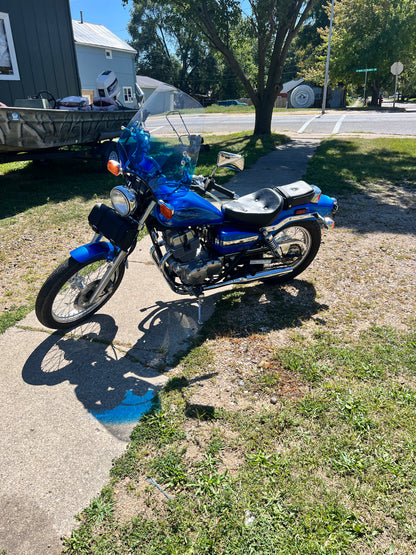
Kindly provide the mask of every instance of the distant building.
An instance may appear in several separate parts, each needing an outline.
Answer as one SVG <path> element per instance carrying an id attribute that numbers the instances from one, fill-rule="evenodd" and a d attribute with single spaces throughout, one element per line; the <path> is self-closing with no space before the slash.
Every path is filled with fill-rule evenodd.
<path id="1" fill-rule="evenodd" d="M 142 91 L 144 95 L 145 101 L 154 91 L 159 86 L 165 84 L 164 82 L 157 80 L 147 76 L 137 75 L 136 77 L 136 81 L 138 85 Z"/>
<path id="2" fill-rule="evenodd" d="M 93 97 L 97 96 L 96 85 L 96 78 L 104 71 L 112 71 L 116 74 L 121 90 L 118 100 L 127 108 L 137 108 L 136 89 L 135 58 L 136 50 L 114 34 L 103 25 L 88 23 L 82 21 L 72 20 L 72 24 L 82 92 L 82 96 L 87 96 L 92 103 Z"/>
<path id="3" fill-rule="evenodd" d="M 66 96 L 80 94 L 80 82 L 74 44 L 69 5 L 69 0 L 44 0 L 37 2 L 30 0 L 0 0 L 0 102 L 10 106 L 15 105 L 16 99 L 25 99 L 36 95 L 41 91 L 47 91 L 57 99 Z"/>

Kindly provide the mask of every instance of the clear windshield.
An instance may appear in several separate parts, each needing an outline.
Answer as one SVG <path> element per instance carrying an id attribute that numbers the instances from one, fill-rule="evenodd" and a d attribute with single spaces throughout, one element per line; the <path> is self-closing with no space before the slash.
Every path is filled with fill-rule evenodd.
<path id="1" fill-rule="evenodd" d="M 191 182 L 197 163 L 202 140 L 200 134 L 203 130 L 203 109 L 199 102 L 174 87 L 167 85 L 160 85 L 143 105 L 122 133 L 119 140 L 119 150 L 123 171 L 133 171 L 147 181 L 156 177 L 160 180 L 163 175 L 168 180 L 187 184 Z"/>

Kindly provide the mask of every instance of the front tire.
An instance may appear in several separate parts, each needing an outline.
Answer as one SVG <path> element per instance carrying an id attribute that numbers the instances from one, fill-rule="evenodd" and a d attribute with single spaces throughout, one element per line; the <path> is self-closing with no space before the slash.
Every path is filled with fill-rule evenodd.
<path id="1" fill-rule="evenodd" d="M 315 257 L 320 247 L 321 241 L 321 229 L 317 221 L 307 221 L 291 224 L 274 234 L 274 239 L 281 249 L 281 258 L 273 257 L 269 266 L 265 266 L 271 270 L 288 266 L 294 269 L 290 272 L 282 275 L 269 278 L 266 281 L 270 283 L 280 284 L 289 282 L 306 269 L 311 263 Z"/>
<path id="2" fill-rule="evenodd" d="M 70 257 L 57 268 L 47 279 L 41 289 L 36 300 L 35 310 L 37 318 L 44 326 L 54 329 L 63 329 L 73 327 L 85 320 L 94 313 L 108 301 L 118 288 L 123 278 L 125 269 L 124 264 L 120 265 L 102 294 L 92 305 L 88 302 L 110 263 L 106 258 L 101 258 L 92 262 L 81 263 Z"/>

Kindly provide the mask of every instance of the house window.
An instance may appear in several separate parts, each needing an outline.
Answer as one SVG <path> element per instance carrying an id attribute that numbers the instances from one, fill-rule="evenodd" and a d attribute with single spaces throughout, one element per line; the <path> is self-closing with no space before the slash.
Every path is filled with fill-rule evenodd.
<path id="1" fill-rule="evenodd" d="M 105 50 L 105 55 L 106 59 L 112 59 L 112 51 L 110 50 Z"/>
<path id="2" fill-rule="evenodd" d="M 0 12 L 0 80 L 20 80 L 17 62 L 12 35 L 9 17 L 7 13 Z"/>
<path id="3" fill-rule="evenodd" d="M 123 92 L 124 102 L 129 103 L 133 102 L 133 100 L 132 87 L 123 87 Z"/>

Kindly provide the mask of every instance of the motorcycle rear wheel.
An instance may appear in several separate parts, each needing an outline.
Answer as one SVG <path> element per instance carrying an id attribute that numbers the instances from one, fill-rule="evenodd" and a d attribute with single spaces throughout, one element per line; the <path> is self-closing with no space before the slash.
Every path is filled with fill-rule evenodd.
<path id="1" fill-rule="evenodd" d="M 294 268 L 289 273 L 265 279 L 266 283 L 273 283 L 277 284 L 286 283 L 290 281 L 305 270 L 311 263 L 315 257 L 320 247 L 321 241 L 321 229 L 317 221 L 307 221 L 290 224 L 274 234 L 274 238 L 281 248 L 283 256 L 281 259 L 274 257 L 272 263 L 267 268 L 271 270 L 275 268 L 283 268 L 287 266 Z"/>
<path id="2" fill-rule="evenodd" d="M 81 263 L 70 257 L 59 266 L 47 279 L 38 294 L 35 307 L 36 316 L 41 323 L 47 327 L 54 329 L 63 329 L 73 327 L 81 323 L 94 313 L 108 301 L 118 288 L 123 278 L 125 269 L 124 265 L 119 266 L 101 296 L 92 304 L 88 302 L 110 263 L 104 257 L 92 262 Z"/>

